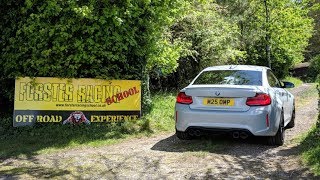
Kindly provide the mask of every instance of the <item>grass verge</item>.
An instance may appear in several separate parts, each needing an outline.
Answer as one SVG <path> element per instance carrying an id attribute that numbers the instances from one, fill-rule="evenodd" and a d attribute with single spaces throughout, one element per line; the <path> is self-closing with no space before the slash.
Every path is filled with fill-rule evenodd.
<path id="1" fill-rule="evenodd" d="M 312 171 L 315 175 L 320 176 L 320 89 L 318 89 L 319 98 L 318 101 L 319 110 L 317 123 L 316 126 L 314 126 L 302 140 L 301 142 L 302 156 L 304 162 L 310 167 Z"/>
<path id="2" fill-rule="evenodd" d="M 283 80 L 283 81 L 287 81 L 292 83 L 296 86 L 294 87 L 297 87 L 303 84 L 303 81 L 298 78 L 293 77 L 289 76 L 284 79 Z"/>
<path id="3" fill-rule="evenodd" d="M 303 139 L 301 143 L 302 151 L 302 156 L 304 163 L 306 163 L 310 168 L 315 175 L 320 176 L 320 128 L 314 127 Z"/>
<path id="4" fill-rule="evenodd" d="M 316 84 L 314 82 L 312 85 L 312 88 L 307 88 L 309 89 L 305 90 L 297 95 L 295 97 L 296 104 L 296 108 L 301 108 L 305 106 L 307 104 L 313 99 L 316 97 L 317 97 L 318 92 L 316 88 Z"/>
<path id="5" fill-rule="evenodd" d="M 133 122 L 115 123 L 103 124 L 93 123 L 89 126 L 83 125 L 74 126 L 70 125 L 52 124 L 43 125 L 39 124 L 33 127 L 26 127 L 12 128 L 12 114 L 0 114 L 0 159 L 11 157 L 30 156 L 68 148 L 72 148 L 80 146 L 99 146 L 117 143 L 129 138 L 147 136 L 156 133 L 174 130 L 174 113 L 175 93 L 158 93 L 153 96 L 153 108 L 151 112 L 140 120 Z"/>
<path id="6" fill-rule="evenodd" d="M 173 132 L 175 128 L 174 129 L 175 124 L 174 115 L 174 109 L 176 97 L 176 93 L 173 93 L 162 92 L 155 94 L 152 99 L 153 107 L 151 113 L 145 116 L 147 117 L 145 117 L 150 123 L 150 130 L 151 130 L 156 133 L 161 132 Z"/>

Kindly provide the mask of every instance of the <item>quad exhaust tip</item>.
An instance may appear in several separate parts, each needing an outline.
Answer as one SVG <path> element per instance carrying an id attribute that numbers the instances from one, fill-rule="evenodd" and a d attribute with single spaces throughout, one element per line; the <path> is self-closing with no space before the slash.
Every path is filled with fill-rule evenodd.
<path id="1" fill-rule="evenodd" d="M 195 136 L 200 136 L 201 134 L 200 130 L 196 130 L 194 131 L 195 133 L 194 132 Z"/>
<path id="2" fill-rule="evenodd" d="M 240 136 L 238 131 L 234 131 L 236 132 L 233 132 L 232 136 L 233 138 L 238 139 L 239 137 Z"/>
<path id="3" fill-rule="evenodd" d="M 239 138 L 243 139 L 247 139 L 249 136 L 248 132 L 244 131 L 233 131 L 232 133 L 232 137 L 235 139 L 239 139 Z M 197 129 L 189 129 L 188 133 L 189 133 L 190 136 L 193 136 L 200 137 L 202 134 L 201 130 Z"/>
<path id="4" fill-rule="evenodd" d="M 192 136 L 197 136 L 197 137 L 201 136 L 201 131 L 200 130 L 196 130 L 190 129 L 189 131 L 189 135 Z"/>
<path id="5" fill-rule="evenodd" d="M 244 139 L 248 138 L 249 135 L 245 132 L 241 132 L 240 134 L 240 138 Z"/>
<path id="6" fill-rule="evenodd" d="M 195 133 L 193 129 L 190 129 L 189 131 L 189 135 L 192 136 L 194 136 Z"/>
<path id="7" fill-rule="evenodd" d="M 236 131 L 232 133 L 232 137 L 235 139 L 242 138 L 240 139 L 244 139 L 248 138 L 249 135 L 245 132 L 241 131 L 243 132 L 240 132 Z"/>

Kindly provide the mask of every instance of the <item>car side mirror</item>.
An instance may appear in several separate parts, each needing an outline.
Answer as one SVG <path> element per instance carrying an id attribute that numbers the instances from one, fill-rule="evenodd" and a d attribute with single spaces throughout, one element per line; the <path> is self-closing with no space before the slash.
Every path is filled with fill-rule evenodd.
<path id="1" fill-rule="evenodd" d="M 289 82 L 285 82 L 284 80 L 282 88 L 294 88 L 295 87 L 293 83 Z"/>

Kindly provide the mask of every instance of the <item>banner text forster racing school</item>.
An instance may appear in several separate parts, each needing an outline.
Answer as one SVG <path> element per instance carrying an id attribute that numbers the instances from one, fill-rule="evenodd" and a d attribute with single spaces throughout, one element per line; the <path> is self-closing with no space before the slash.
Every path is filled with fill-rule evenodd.
<path id="1" fill-rule="evenodd" d="M 141 81 L 133 80 L 113 80 L 91 79 L 82 78 L 78 79 L 65 79 L 41 77 L 32 78 L 17 78 L 15 84 L 15 99 L 13 121 L 13 127 L 31 125 L 35 123 L 50 123 L 73 124 L 89 124 L 98 122 L 102 123 L 109 122 L 119 122 L 136 120 L 140 117 L 141 111 Z"/>

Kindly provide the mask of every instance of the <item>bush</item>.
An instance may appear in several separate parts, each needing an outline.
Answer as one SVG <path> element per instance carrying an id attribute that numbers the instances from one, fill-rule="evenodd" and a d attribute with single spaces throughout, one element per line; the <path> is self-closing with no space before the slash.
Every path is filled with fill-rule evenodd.
<path id="1" fill-rule="evenodd" d="M 320 140 L 319 142 L 320 134 L 320 129 L 318 128 L 313 128 L 308 134 L 301 144 L 302 146 L 303 155 L 302 153 L 303 158 L 307 165 L 311 167 L 311 169 L 315 175 L 319 176 L 320 174 Z"/>
<path id="2" fill-rule="evenodd" d="M 179 65 L 176 72 L 169 75 L 163 74 L 160 70 L 155 71 L 151 74 L 153 85 L 153 89 L 160 89 L 164 90 L 174 88 L 179 89 L 185 86 L 203 69 L 208 66 L 228 64 L 238 64 L 237 60 L 239 57 L 243 57 L 245 52 L 239 50 L 240 46 L 239 41 L 237 37 L 240 33 L 239 28 L 232 22 L 220 14 L 218 10 L 220 7 L 216 3 L 210 0 L 202 3 L 195 1 L 187 15 L 177 20 L 171 28 L 172 41 L 180 46 L 181 50 L 180 57 L 178 61 Z"/>
<path id="3" fill-rule="evenodd" d="M 320 84 L 320 54 L 316 56 L 311 59 L 310 69 L 309 73 L 310 72 L 309 74 L 310 78 L 314 81 L 318 81 Z"/>
<path id="4" fill-rule="evenodd" d="M 162 69 L 165 73 L 170 73 L 176 68 L 179 49 L 172 44 L 165 35 L 165 29 L 172 24 L 176 16 L 181 14 L 188 5 L 184 0 L 160 1 L 106 1 L 102 0 L 88 1 L 70 0 L 66 1 L 50 0 L 45 1 L 33 0 L 9 0 L 1 4 L 0 11 L 1 20 L 0 25 L 0 47 L 2 51 L 0 55 L 0 80 L 7 79 L 11 81 L 20 76 L 43 77 L 93 78 L 112 79 L 127 79 L 146 80 L 145 76 L 155 67 Z M 13 102 L 13 95 L 14 83 L 7 86 L 1 86 L 1 95 L 6 100 Z M 143 104 L 149 104 L 150 98 L 144 95 Z M 148 88 L 143 88 L 144 94 L 148 95 Z"/>
<path id="5" fill-rule="evenodd" d="M 318 99 L 318 112 L 319 110 L 318 115 L 318 120 L 316 126 L 318 128 L 319 134 L 320 132 L 320 78 L 319 78 L 318 79 L 318 83 L 317 88 L 319 96 Z M 317 76 L 319 77 L 320 74 Z"/>

